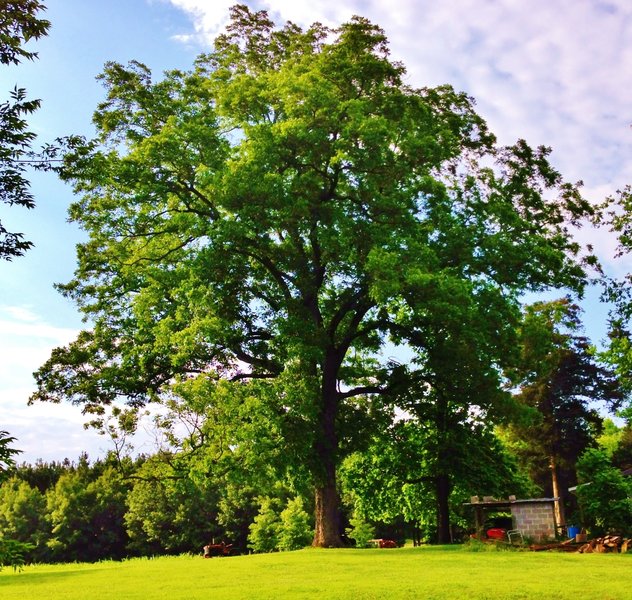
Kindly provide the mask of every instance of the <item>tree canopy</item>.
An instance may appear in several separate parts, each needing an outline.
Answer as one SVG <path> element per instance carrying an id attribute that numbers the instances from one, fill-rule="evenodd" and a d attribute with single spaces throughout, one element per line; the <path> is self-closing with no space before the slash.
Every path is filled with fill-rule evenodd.
<path id="1" fill-rule="evenodd" d="M 95 111 L 96 140 L 73 140 L 60 171 L 79 195 L 69 214 L 90 236 L 79 248 L 75 278 L 59 289 L 78 304 L 91 326 L 66 348 L 57 349 L 37 374 L 38 390 L 33 400 L 71 401 L 94 413 L 124 399 L 133 407 L 175 397 L 177 386 L 204 381 L 208 407 L 228 385 L 238 399 L 262 403 L 277 422 L 285 460 L 306 470 L 315 491 L 315 546 L 339 546 L 337 468 L 343 458 L 366 440 L 375 420 L 389 414 L 392 395 L 406 383 L 398 366 L 385 359 L 387 341 L 427 348 L 429 327 L 441 337 L 441 322 L 478 324 L 471 335 L 480 337 L 481 356 L 490 372 L 496 368 L 512 334 L 502 323 L 506 316 L 516 315 L 521 293 L 560 285 L 579 291 L 585 278 L 578 247 L 566 229 L 593 211 L 574 185 L 565 182 L 547 161 L 548 148 L 532 148 L 524 141 L 500 148 L 468 96 L 447 86 L 416 89 L 405 83 L 405 66 L 390 59 L 387 40 L 382 29 L 359 16 L 333 30 L 317 23 L 304 31 L 292 23 L 277 28 L 265 12 L 237 6 L 231 10 L 231 22 L 210 53 L 200 56 L 191 72 L 172 71 L 156 82 L 145 65 L 108 63 L 101 77 L 107 96 Z"/>

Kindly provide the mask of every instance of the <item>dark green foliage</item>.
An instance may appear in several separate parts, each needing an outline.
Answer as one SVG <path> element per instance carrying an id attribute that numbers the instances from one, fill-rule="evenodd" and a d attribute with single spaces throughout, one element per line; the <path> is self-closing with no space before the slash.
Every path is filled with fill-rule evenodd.
<path id="1" fill-rule="evenodd" d="M 628 423 L 623 429 L 621 433 L 621 437 L 611 457 L 613 465 L 621 469 L 632 469 L 632 426 Z"/>
<path id="2" fill-rule="evenodd" d="M 23 463 L 16 468 L 16 476 L 27 483 L 32 487 L 37 488 L 42 494 L 54 487 L 61 475 L 70 470 L 74 470 L 77 466 L 67 458 L 62 461 L 58 461 L 46 462 L 40 459 L 32 464 Z"/>
<path id="3" fill-rule="evenodd" d="M 217 523 L 222 532 L 222 536 L 227 542 L 232 543 L 234 548 L 239 552 L 245 552 L 248 546 L 249 527 L 258 513 L 259 504 L 257 499 L 259 495 L 255 489 L 237 483 L 232 485 L 221 482 L 214 485 L 222 492 L 218 507 Z"/>
<path id="4" fill-rule="evenodd" d="M 160 453 L 154 456 L 120 460 L 112 454 L 91 463 L 84 453 L 77 462 L 38 463 L 16 467 L 14 476 L 0 486 L 0 538 L 33 544 L 24 557 L 27 561 L 44 562 L 91 561 L 105 559 L 119 559 L 125 556 L 171 554 L 183 552 L 197 552 L 213 538 L 226 540 L 238 551 L 246 551 L 248 528 L 257 512 L 256 492 L 244 484 L 191 474 L 191 456 Z"/>
<path id="5" fill-rule="evenodd" d="M 8 476 L 9 470 L 15 467 L 15 456 L 21 453 L 21 451 L 12 447 L 11 444 L 16 441 L 16 438 L 9 435 L 8 431 L 0 431 L 0 483 Z"/>
<path id="6" fill-rule="evenodd" d="M 516 478 L 503 451 L 493 433 L 494 424 L 508 419 L 514 408 L 509 394 L 502 386 L 501 369 L 512 365 L 511 314 L 506 315 L 505 327 L 495 327 L 503 334 L 490 336 L 487 319 L 481 313 L 486 311 L 485 301 L 473 296 L 465 301 L 449 317 L 434 315 L 418 325 L 414 343 L 418 354 L 409 371 L 409 385 L 398 394 L 396 401 L 405 416 L 392 432 L 400 445 L 400 451 L 418 457 L 413 461 L 403 458 L 409 472 L 404 477 L 405 481 L 421 484 L 434 500 L 434 516 L 432 520 L 437 528 L 437 543 L 449 543 L 452 538 L 450 526 L 450 502 L 453 489 L 475 493 L 472 486 L 482 489 L 487 486 L 487 495 L 516 486 Z M 420 515 L 411 518 L 428 523 L 427 515 Z"/>
<path id="7" fill-rule="evenodd" d="M 95 479 L 91 481 L 89 469 L 79 469 L 64 473 L 58 480 L 54 488 L 47 493 L 48 512 L 51 526 L 51 537 L 48 543 L 53 559 L 60 561 L 86 560 L 93 561 L 109 558 L 120 559 L 127 555 L 128 537 L 124 526 L 125 502 L 128 486 L 114 469 L 108 467 Z"/>
<path id="8" fill-rule="evenodd" d="M 591 536 L 599 536 L 609 533 L 619 534 L 628 536 L 632 534 L 632 486 L 629 479 L 622 475 L 621 471 L 613 466 L 606 452 L 595 449 L 589 449 L 582 455 L 577 464 L 577 471 L 580 484 L 576 491 L 581 512 L 582 524 L 589 528 Z"/>
<path id="9" fill-rule="evenodd" d="M 177 461 L 177 457 L 160 454 L 147 460 L 133 476 L 133 486 L 126 499 L 127 508 L 124 519 L 131 541 L 130 547 L 138 554 L 201 552 L 202 547 L 215 537 L 220 537 L 222 531 L 218 525 L 218 505 L 219 491 L 215 482 L 209 479 L 199 484 L 190 478 L 187 473 L 173 466 Z M 231 538 L 226 542 L 234 542 Z"/>
<path id="10" fill-rule="evenodd" d="M 398 422 L 389 434 L 378 437 L 366 452 L 353 455 L 346 460 L 342 470 L 342 480 L 345 491 L 358 514 L 374 522 L 394 523 L 401 516 L 407 523 L 423 530 L 427 541 L 436 542 L 438 538 L 438 521 L 437 478 L 445 474 L 448 479 L 447 498 L 450 517 L 449 524 L 467 525 L 472 515 L 464 514 L 462 505 L 473 495 L 493 495 L 506 498 L 508 494 L 527 495 L 532 491 L 528 478 L 522 474 L 515 461 L 489 428 L 480 423 L 464 421 L 449 431 L 449 440 L 441 436 L 449 445 L 445 455 L 437 449 L 438 435 L 430 425 L 411 420 Z M 440 456 L 446 456 L 446 464 L 437 465 Z M 451 540 L 450 529 L 444 544 Z"/>
<path id="11" fill-rule="evenodd" d="M 28 130 L 28 125 L 25 118 L 39 108 L 40 100 L 26 100 L 26 90 L 15 87 L 7 101 L 0 103 L 0 202 L 30 208 L 34 208 L 34 200 L 29 188 L 29 183 L 24 175 L 28 165 L 35 164 L 31 151 L 31 145 L 36 135 Z M 3 0 L 0 9 L 0 64 L 17 64 L 24 59 L 33 59 L 37 57 L 36 53 L 25 49 L 24 45 L 32 39 L 38 39 L 46 34 L 50 25 L 48 21 L 38 17 L 38 13 L 45 10 L 45 6 L 37 0 Z M 20 256 L 31 247 L 32 243 L 24 239 L 23 234 L 11 232 L 0 221 L 0 259 L 10 260 L 14 257 Z"/>

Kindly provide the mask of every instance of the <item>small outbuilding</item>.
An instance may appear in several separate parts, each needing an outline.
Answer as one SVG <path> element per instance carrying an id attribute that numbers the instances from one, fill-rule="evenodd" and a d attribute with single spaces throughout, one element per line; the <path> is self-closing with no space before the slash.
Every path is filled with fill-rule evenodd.
<path id="1" fill-rule="evenodd" d="M 508 500 L 499 500 L 485 496 L 482 501 L 476 496 L 471 498 L 471 502 L 464 505 L 472 506 L 474 510 L 476 531 L 480 535 L 483 531 L 486 515 L 491 512 L 509 511 L 512 517 L 513 529 L 519 532 L 525 538 L 529 538 L 535 541 L 542 541 L 554 538 L 556 534 L 556 527 L 554 506 L 557 498 L 549 498 L 517 499 L 511 495 Z"/>

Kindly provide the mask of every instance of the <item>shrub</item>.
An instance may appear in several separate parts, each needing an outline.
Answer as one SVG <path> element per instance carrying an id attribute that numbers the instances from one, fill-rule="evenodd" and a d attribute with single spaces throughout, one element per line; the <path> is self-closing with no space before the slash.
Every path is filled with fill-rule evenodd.
<path id="1" fill-rule="evenodd" d="M 281 520 L 278 544 L 279 549 L 283 551 L 296 550 L 304 547 L 310 544 L 313 536 L 313 531 L 310 525 L 309 517 L 304 509 L 302 499 L 298 497 L 293 500 L 288 501 L 287 505 L 280 515 Z"/>
<path id="2" fill-rule="evenodd" d="M 369 547 L 369 541 L 375 537 L 375 530 L 373 526 L 358 517 L 355 517 L 349 520 L 351 527 L 345 530 L 348 536 L 355 541 L 355 546 L 358 548 L 365 548 Z"/>
<path id="3" fill-rule="evenodd" d="M 596 449 L 589 449 L 582 455 L 577 464 L 578 477 L 581 483 L 577 488 L 576 492 L 584 521 L 583 525 L 587 526 L 593 536 L 599 536 L 607 533 L 632 534 L 632 500 L 630 496 L 632 488 L 620 471 L 612 465 L 610 459 L 605 451 Z"/>
<path id="4" fill-rule="evenodd" d="M 37 489 L 32 487 L 26 482 L 13 477 L 0 486 L 0 538 L 30 545 L 33 550 L 24 555 L 26 562 L 46 560 L 49 558 L 47 544 L 50 533 L 46 517 L 46 501 L 44 495 Z"/>
<path id="5" fill-rule="evenodd" d="M 248 538 L 249 542 L 248 547 L 257 552 L 272 552 L 278 549 L 280 529 L 281 525 L 280 520 L 272 505 L 272 501 L 266 498 L 262 502 L 259 512 L 254 521 L 249 527 L 250 534 Z"/>
<path id="6" fill-rule="evenodd" d="M 24 564 L 25 560 L 25 554 L 34 548 L 34 544 L 25 543 L 14 540 L 0 538 L 0 571 L 4 566 L 9 566 L 16 570 L 20 570 Z"/>

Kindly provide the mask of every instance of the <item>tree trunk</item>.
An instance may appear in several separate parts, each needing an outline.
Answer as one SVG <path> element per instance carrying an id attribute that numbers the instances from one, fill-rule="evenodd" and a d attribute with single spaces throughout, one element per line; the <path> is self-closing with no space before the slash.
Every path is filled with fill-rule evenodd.
<path id="1" fill-rule="evenodd" d="M 339 528 L 339 501 L 334 472 L 332 477 L 332 481 L 315 489 L 315 530 L 312 546 L 325 548 L 334 547 L 340 547 L 342 544 Z"/>
<path id="2" fill-rule="evenodd" d="M 435 478 L 437 518 L 437 544 L 446 544 L 451 543 L 449 502 L 450 486 L 449 475 L 445 474 L 440 474 Z"/>
<path id="3" fill-rule="evenodd" d="M 550 464 L 549 464 L 551 473 L 552 489 L 553 497 L 557 498 L 554 502 L 555 519 L 557 527 L 565 527 L 565 517 L 563 503 L 563 497 L 562 497 L 558 479 L 556 456 L 553 453 L 550 457 Z"/>
<path id="4" fill-rule="evenodd" d="M 438 394 L 436 402 L 436 422 L 438 443 L 435 482 L 437 525 L 437 544 L 451 544 L 449 497 L 451 492 L 449 471 L 451 464 L 451 460 L 449 448 L 450 430 L 448 417 L 449 413 L 448 399 L 442 394 Z"/>
<path id="5" fill-rule="evenodd" d="M 336 427 L 336 419 L 338 406 L 337 375 L 340 359 L 332 352 L 327 355 L 323 365 L 322 386 L 322 399 L 321 412 L 319 417 L 320 433 L 315 442 L 315 449 L 319 464 L 318 471 L 315 475 L 315 531 L 312 545 L 316 547 L 342 547 L 342 540 L 340 535 L 339 500 L 336 481 L 336 469 L 338 449 L 338 441 Z"/>
<path id="6" fill-rule="evenodd" d="M 421 533 L 418 520 L 415 520 L 411 522 L 413 545 L 416 547 L 421 545 Z"/>

